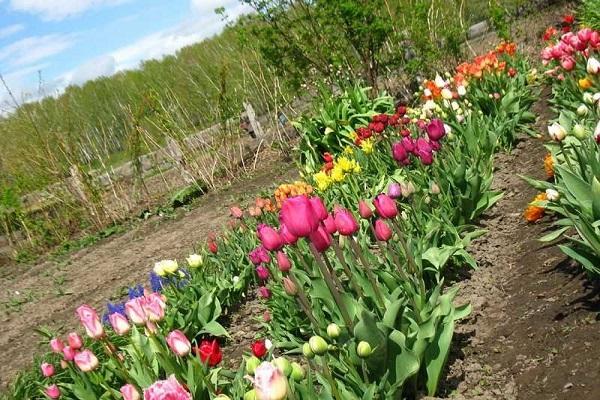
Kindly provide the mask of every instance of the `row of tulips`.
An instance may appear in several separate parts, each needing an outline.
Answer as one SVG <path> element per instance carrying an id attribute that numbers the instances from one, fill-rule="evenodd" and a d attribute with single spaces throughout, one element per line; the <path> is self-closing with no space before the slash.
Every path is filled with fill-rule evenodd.
<path id="1" fill-rule="evenodd" d="M 600 32 L 585 27 L 559 35 L 551 26 L 544 37 L 547 46 L 542 50 L 542 59 L 547 68 L 546 74 L 553 90 L 552 102 L 558 113 L 557 119 L 548 126 L 548 142 L 546 146 L 549 151 L 547 159 L 548 181 L 528 179 L 530 183 L 541 191 L 526 209 L 524 218 L 533 223 L 547 214 L 553 214 L 555 230 L 540 239 L 545 242 L 556 242 L 565 254 L 580 263 L 587 272 L 595 277 L 600 275 L 600 231 L 598 223 L 600 217 Z"/>
<path id="2" fill-rule="evenodd" d="M 345 103 L 334 109 L 355 111 L 343 125 L 312 117 L 313 126 L 322 126 L 328 136 L 344 138 L 331 143 L 307 134 L 302 141 L 310 150 L 300 158 L 306 162 L 315 149 L 326 153 L 322 171 L 333 183 L 313 186 L 299 182 L 277 188 L 274 199 L 260 198 L 246 210 L 234 206 L 230 226 L 221 236 L 210 236 L 203 247 L 187 259 L 185 269 L 172 259 L 155 264 L 149 289 L 131 288 L 128 301 L 109 305 L 105 323 L 94 309 L 84 304 L 76 311 L 86 336 L 71 333 L 64 344 L 60 338 L 49 336 L 51 353 L 43 357 L 39 371 L 21 376 L 11 398 L 143 399 L 257 399 L 262 400 L 414 398 L 424 392 L 435 395 L 450 350 L 455 322 L 469 314 L 469 305 L 455 305 L 456 288 L 446 288 L 447 269 L 476 264 L 467 250 L 470 241 L 483 233 L 471 224 L 502 195 L 491 190 L 493 153 L 511 138 L 500 139 L 496 124 L 523 125 L 522 114 L 502 111 L 504 107 L 487 108 L 472 97 L 469 113 L 460 118 L 457 110 L 426 106 L 427 99 L 420 99 L 414 107 L 400 106 L 394 109 L 387 97 L 366 101 L 364 89 L 357 88 Z M 222 316 L 243 299 L 254 285 L 266 312 L 255 317 L 263 321 L 262 338 L 249 349 L 237 371 L 225 368 L 221 348 L 229 335 L 222 323 Z M 496 93 L 521 93 L 520 103 L 528 105 L 532 90 L 525 79 L 514 79 L 527 73 L 520 62 L 515 64 L 515 75 L 484 67 L 482 75 L 464 82 L 467 97 L 496 84 Z M 307 178 L 315 174 L 315 162 L 302 169 Z M 285 355 L 296 354 L 295 362 Z"/>

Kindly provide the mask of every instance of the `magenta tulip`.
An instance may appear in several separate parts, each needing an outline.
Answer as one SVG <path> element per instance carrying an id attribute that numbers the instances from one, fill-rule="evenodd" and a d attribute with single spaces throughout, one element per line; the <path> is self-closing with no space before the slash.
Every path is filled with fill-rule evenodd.
<path id="1" fill-rule="evenodd" d="M 92 371 L 98 367 L 99 363 L 97 358 L 92 351 L 86 349 L 76 354 L 74 358 L 75 363 L 82 372 L 88 372 Z"/>
<path id="2" fill-rule="evenodd" d="M 69 346 L 65 346 L 62 351 L 64 358 L 65 361 L 73 361 L 74 358 L 76 353 L 76 350 L 73 349 Z"/>
<path id="3" fill-rule="evenodd" d="M 109 315 L 109 321 L 114 331 L 118 335 L 125 335 L 130 332 L 131 327 L 129 322 L 126 317 L 119 313 L 113 313 Z"/>
<path id="4" fill-rule="evenodd" d="M 139 393 L 135 387 L 136 386 L 134 386 L 130 384 L 125 384 L 127 385 L 122 386 L 120 390 L 120 392 L 123 396 L 123 400 L 140 400 L 141 398 Z"/>
<path id="5" fill-rule="evenodd" d="M 279 233 L 284 244 L 287 245 L 295 245 L 298 239 L 298 237 L 292 234 L 289 230 L 286 225 L 282 223 L 281 225 L 280 223 Z"/>
<path id="6" fill-rule="evenodd" d="M 411 137 L 404 137 L 401 141 L 402 146 L 403 146 L 408 153 L 413 153 L 415 149 L 415 143 L 413 138 Z"/>
<path id="7" fill-rule="evenodd" d="M 439 151 L 441 147 L 441 144 L 437 141 L 430 141 L 430 145 L 433 151 Z"/>
<path id="8" fill-rule="evenodd" d="M 296 237 L 307 237 L 318 228 L 320 221 L 311 204 L 310 200 L 305 196 L 296 196 L 287 199 L 283 204 L 280 213 L 280 220 L 285 226 L 290 233 Z"/>
<path id="9" fill-rule="evenodd" d="M 289 259 L 285 253 L 281 251 L 279 251 L 276 256 L 278 267 L 281 272 L 288 272 L 291 268 L 291 263 Z"/>
<path id="10" fill-rule="evenodd" d="M 375 222 L 374 227 L 375 235 L 378 241 L 388 241 L 392 236 L 392 231 L 386 222 L 381 219 L 377 219 Z"/>
<path id="11" fill-rule="evenodd" d="M 374 205 L 377 213 L 380 217 L 385 218 L 394 218 L 398 215 L 398 211 L 397 206 L 395 200 L 394 200 L 385 194 L 378 194 L 373 201 L 373 205 Z"/>
<path id="12" fill-rule="evenodd" d="M 81 337 L 78 333 L 74 332 L 70 332 L 67 337 L 68 341 L 68 345 L 73 349 L 75 350 L 79 350 L 83 345 L 83 341 Z"/>
<path id="13" fill-rule="evenodd" d="M 49 343 L 53 353 L 62 353 L 62 351 L 65 346 L 63 342 L 58 338 L 53 338 Z"/>
<path id="14" fill-rule="evenodd" d="M 51 399 L 56 399 L 60 398 L 61 393 L 57 385 L 55 384 L 48 386 L 44 391 L 47 396 Z"/>
<path id="15" fill-rule="evenodd" d="M 334 214 L 334 218 L 335 224 L 339 233 L 344 236 L 350 236 L 357 232 L 359 228 L 358 222 L 349 210 L 340 207 L 336 207 Z"/>
<path id="16" fill-rule="evenodd" d="M 260 280 L 265 281 L 269 279 L 269 270 L 265 267 L 261 265 L 256 267 L 256 271 L 257 275 Z"/>
<path id="17" fill-rule="evenodd" d="M 326 231 L 330 234 L 333 234 L 337 232 L 337 229 L 336 224 L 334 218 L 330 213 L 326 219 L 322 221 Z"/>
<path id="18" fill-rule="evenodd" d="M 317 230 L 310 234 L 309 238 L 311 242 L 319 253 L 326 251 L 331 245 L 332 239 L 331 235 L 326 231 L 324 227 L 320 226 Z"/>
<path id="19" fill-rule="evenodd" d="M 266 263 L 270 262 L 271 258 L 268 252 L 264 247 L 260 246 L 259 246 L 249 253 L 249 257 L 252 263 L 257 266 L 261 264 L 262 263 Z"/>
<path id="20" fill-rule="evenodd" d="M 369 205 L 363 200 L 359 200 L 359 214 L 360 214 L 362 218 L 367 219 L 371 218 L 373 216 L 373 212 Z"/>
<path id="21" fill-rule="evenodd" d="M 402 196 L 402 192 L 401 187 L 398 183 L 394 182 L 388 186 L 388 190 L 387 193 L 390 198 L 395 199 L 399 198 Z"/>
<path id="22" fill-rule="evenodd" d="M 260 286 L 257 291 L 259 296 L 260 297 L 264 299 L 269 299 L 271 296 L 271 292 L 267 287 L 263 286 Z"/>
<path id="23" fill-rule="evenodd" d="M 278 232 L 273 228 L 265 224 L 260 224 L 257 228 L 257 234 L 260 241 L 262 245 L 266 250 L 271 251 L 277 251 L 283 246 L 283 242 Z"/>
<path id="24" fill-rule="evenodd" d="M 318 219 L 322 221 L 326 219 L 329 215 L 327 209 L 324 204 L 321 198 L 319 197 L 313 197 L 309 200 L 310 202 L 314 212 Z"/>
<path id="25" fill-rule="evenodd" d="M 166 339 L 168 345 L 173 352 L 177 355 L 182 357 L 190 354 L 191 350 L 191 343 L 182 331 L 178 330 L 174 330 L 168 334 Z"/>
<path id="26" fill-rule="evenodd" d="M 93 308 L 87 305 L 81 305 L 75 310 L 79 318 L 81 323 L 84 327 L 88 336 L 93 339 L 97 339 L 101 338 L 104 334 L 104 330 L 97 313 Z"/>
<path id="27" fill-rule="evenodd" d="M 444 124 L 440 119 L 435 118 L 431 120 L 431 121 L 426 127 L 427 135 L 431 141 L 438 141 L 442 139 L 446 134 Z"/>
<path id="28" fill-rule="evenodd" d="M 55 371 L 54 367 L 52 364 L 46 363 L 42 363 L 40 367 L 42 372 L 42 375 L 45 377 L 51 377 L 54 375 Z"/>
<path id="29" fill-rule="evenodd" d="M 405 148 L 402 144 L 401 142 L 394 142 L 392 146 L 392 155 L 395 161 L 399 162 L 403 162 L 404 161 L 408 158 L 408 154 Z"/>

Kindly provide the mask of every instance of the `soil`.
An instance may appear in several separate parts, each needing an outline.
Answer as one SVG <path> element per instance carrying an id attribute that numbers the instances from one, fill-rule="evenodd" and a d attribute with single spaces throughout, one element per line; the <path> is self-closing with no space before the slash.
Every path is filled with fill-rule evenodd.
<path id="1" fill-rule="evenodd" d="M 111 237 L 95 245 L 73 253 L 59 260 L 47 259 L 35 265 L 13 265 L 0 269 L 0 391 L 7 385 L 18 371 L 32 363 L 32 353 L 40 352 L 33 347 L 41 339 L 34 330 L 39 327 L 48 327 L 63 333 L 78 326 L 73 310 L 83 302 L 103 310 L 107 301 L 121 295 L 126 288 L 140 282 L 145 283 L 154 263 L 165 258 L 184 259 L 196 246 L 204 245 L 208 232 L 218 231 L 228 222 L 229 206 L 242 203 L 262 191 L 273 188 L 275 183 L 294 181 L 298 176 L 293 164 L 266 154 L 261 154 L 261 167 L 253 176 L 243 177 L 226 189 L 204 195 L 191 209 L 180 209 L 174 217 L 153 217 L 135 226 L 128 232 Z M 232 340 L 233 344 L 245 348 L 253 338 L 236 333 Z M 256 332 L 248 327 L 247 332 Z M 242 305 L 243 310 L 250 305 Z"/>

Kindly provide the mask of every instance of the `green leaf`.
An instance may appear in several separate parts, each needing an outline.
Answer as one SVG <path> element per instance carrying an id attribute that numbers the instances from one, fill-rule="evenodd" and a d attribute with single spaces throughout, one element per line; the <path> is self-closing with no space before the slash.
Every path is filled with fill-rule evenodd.
<path id="1" fill-rule="evenodd" d="M 561 228 L 554 231 L 550 233 L 545 235 L 538 239 L 541 242 L 551 242 L 559 238 L 563 233 L 567 231 L 571 228 L 570 226 L 566 226 L 566 227 Z"/>
<path id="2" fill-rule="evenodd" d="M 437 390 L 440 378 L 448 356 L 454 330 L 454 316 L 450 313 L 442 325 L 442 329 L 438 329 L 435 337 L 425 351 L 424 357 L 424 361 L 426 365 L 427 376 L 426 387 L 430 396 L 434 396 Z"/>

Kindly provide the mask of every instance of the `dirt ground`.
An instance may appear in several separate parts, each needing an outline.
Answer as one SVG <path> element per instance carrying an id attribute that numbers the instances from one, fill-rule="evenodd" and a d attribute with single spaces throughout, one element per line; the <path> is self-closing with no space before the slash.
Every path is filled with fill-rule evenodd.
<path id="1" fill-rule="evenodd" d="M 46 260 L 35 265 L 14 265 L 0 269 L 0 391 L 7 385 L 18 370 L 30 364 L 39 339 L 34 329 L 42 325 L 64 332 L 77 326 L 74 309 L 83 302 L 103 309 L 107 301 L 119 293 L 119 288 L 125 288 L 139 282 L 147 282 L 149 272 L 155 262 L 165 258 L 184 259 L 196 245 L 205 243 L 207 232 L 220 230 L 228 221 L 229 207 L 279 183 L 297 179 L 293 163 L 275 160 L 263 160 L 265 166 L 253 176 L 241 179 L 226 189 L 208 194 L 199 200 L 190 211 L 181 209 L 174 218 L 154 217 L 135 226 L 128 232 L 107 239 L 93 246 L 71 254 L 62 260 Z"/>

